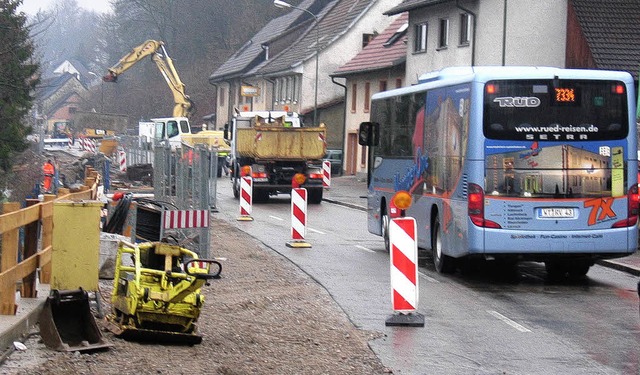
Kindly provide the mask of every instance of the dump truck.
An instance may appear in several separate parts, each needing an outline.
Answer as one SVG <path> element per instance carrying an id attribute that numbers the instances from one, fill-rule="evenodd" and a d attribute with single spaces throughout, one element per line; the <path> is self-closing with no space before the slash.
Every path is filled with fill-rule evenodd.
<path id="1" fill-rule="evenodd" d="M 231 162 L 230 169 L 234 196 L 240 198 L 240 181 L 243 176 L 252 176 L 253 202 L 267 201 L 271 195 L 290 194 L 295 179 L 295 185 L 307 189 L 309 203 L 318 204 L 322 201 L 323 185 L 322 159 L 326 152 L 326 129 L 323 125 L 308 127 L 304 127 L 298 113 L 279 111 L 260 111 L 244 112 L 236 111 L 230 124 L 224 128 L 225 137 L 231 146 Z"/>

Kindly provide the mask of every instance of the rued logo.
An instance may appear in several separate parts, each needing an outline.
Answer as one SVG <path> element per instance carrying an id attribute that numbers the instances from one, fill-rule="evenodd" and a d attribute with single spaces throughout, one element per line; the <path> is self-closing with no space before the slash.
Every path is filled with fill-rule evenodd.
<path id="1" fill-rule="evenodd" d="M 541 103 L 540 99 L 536 97 L 500 97 L 493 100 L 498 103 L 500 107 L 538 107 Z"/>

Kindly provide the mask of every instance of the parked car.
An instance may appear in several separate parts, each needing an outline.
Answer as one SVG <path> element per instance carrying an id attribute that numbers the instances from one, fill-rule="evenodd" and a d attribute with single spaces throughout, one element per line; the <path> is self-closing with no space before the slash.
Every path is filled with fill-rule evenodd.
<path id="1" fill-rule="evenodd" d="M 339 149 L 328 149 L 326 154 L 323 160 L 330 161 L 331 165 L 331 176 L 342 176 L 342 167 L 343 151 Z"/>

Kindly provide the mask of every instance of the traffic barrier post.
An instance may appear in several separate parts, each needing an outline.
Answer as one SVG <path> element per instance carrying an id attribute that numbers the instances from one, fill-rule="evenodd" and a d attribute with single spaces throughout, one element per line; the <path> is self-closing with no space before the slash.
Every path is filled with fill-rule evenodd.
<path id="1" fill-rule="evenodd" d="M 307 220 L 307 190 L 304 188 L 293 188 L 291 192 L 291 233 L 292 241 L 287 243 L 287 247 L 298 248 L 310 248 L 311 244 L 305 241 Z"/>
<path id="2" fill-rule="evenodd" d="M 239 200 L 240 216 L 236 219 L 239 221 L 252 221 L 253 219 L 251 215 L 252 211 L 252 177 L 248 176 L 243 176 L 240 180 L 240 195 Z"/>
<path id="3" fill-rule="evenodd" d="M 386 319 L 385 326 L 401 326 L 424 327 L 424 316 L 416 312 L 419 298 L 418 287 L 418 270 L 417 265 L 418 257 L 416 236 L 417 228 L 415 219 L 410 217 L 393 218 L 389 224 L 390 253 L 391 291 L 394 314 Z"/>
<path id="4" fill-rule="evenodd" d="M 324 160 L 326 161 L 323 161 L 323 187 L 326 188 L 330 188 L 331 184 L 331 163 L 332 162 Z"/>
<path id="5" fill-rule="evenodd" d="M 127 166 L 126 153 L 123 148 L 119 148 L 118 150 L 118 154 L 119 168 L 120 172 L 126 172 L 127 170 Z"/>

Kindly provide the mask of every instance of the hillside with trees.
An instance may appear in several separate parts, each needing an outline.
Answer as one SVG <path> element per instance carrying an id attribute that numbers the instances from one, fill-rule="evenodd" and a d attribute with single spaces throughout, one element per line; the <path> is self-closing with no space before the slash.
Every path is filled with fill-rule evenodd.
<path id="1" fill-rule="evenodd" d="M 57 0 L 53 9 L 39 13 L 32 20 L 32 34 L 37 46 L 37 56 L 41 62 L 43 75 L 57 63 L 66 59 L 72 59 L 83 63 L 91 73 L 101 76 L 134 47 L 149 39 L 163 41 L 186 88 L 187 93 L 195 104 L 194 122 L 198 122 L 214 108 L 215 90 L 208 80 L 211 73 L 271 19 L 283 14 L 283 10 L 274 7 L 271 0 L 111 0 L 113 13 L 99 14 L 79 8 L 76 0 Z M 117 83 L 102 83 L 92 86 L 85 110 L 128 115 L 132 120 L 171 115 L 173 106 L 173 97 L 158 69 L 150 58 L 137 64 L 119 77 Z"/>

